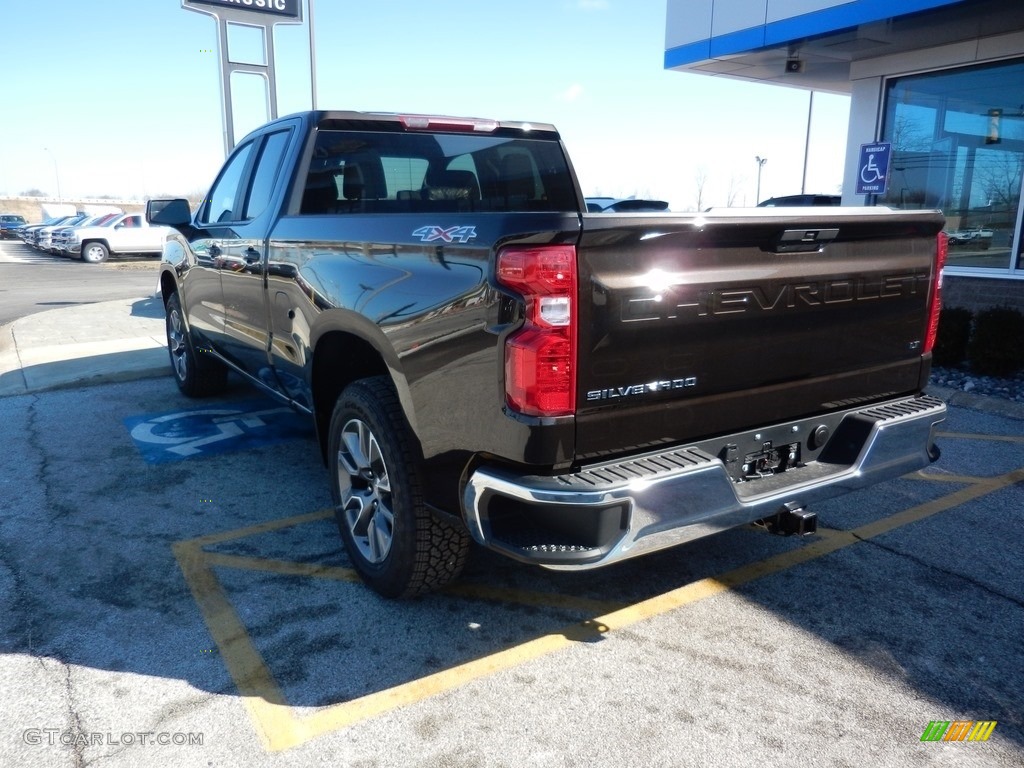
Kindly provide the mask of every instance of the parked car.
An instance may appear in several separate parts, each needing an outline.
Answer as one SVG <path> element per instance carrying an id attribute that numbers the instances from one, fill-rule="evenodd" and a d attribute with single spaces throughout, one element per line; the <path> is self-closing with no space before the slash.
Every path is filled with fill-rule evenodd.
<path id="1" fill-rule="evenodd" d="M 100 263 L 106 260 L 110 254 L 140 254 L 157 256 L 161 254 L 168 230 L 164 227 L 150 225 L 142 214 L 123 214 L 101 226 L 82 227 L 71 229 L 66 244 L 66 254 L 72 257 L 77 257 L 88 263 Z"/>
<path id="2" fill-rule="evenodd" d="M 27 223 L 23 216 L 15 214 L 0 214 L 0 239 L 12 239 L 17 237 L 16 229 L 25 226 Z"/>
<path id="3" fill-rule="evenodd" d="M 981 227 L 969 228 L 951 231 L 947 233 L 949 247 L 969 245 L 985 250 L 989 249 L 994 235 L 993 230 Z"/>
<path id="4" fill-rule="evenodd" d="M 36 242 L 38 231 L 43 228 L 51 226 L 57 226 L 69 224 L 72 219 L 76 218 L 75 214 L 65 216 L 51 217 L 38 224 L 27 225 L 22 227 L 18 230 L 18 235 L 26 244 L 34 246 Z"/>
<path id="5" fill-rule="evenodd" d="M 807 194 L 793 195 L 769 198 L 759 203 L 757 207 L 783 207 L 824 206 L 837 206 L 841 205 L 841 196 L 837 195 Z"/>
<path id="6" fill-rule="evenodd" d="M 54 230 L 51 237 L 50 252 L 56 255 L 67 255 L 72 242 L 77 246 L 77 241 L 73 241 L 72 237 L 74 230 L 91 226 L 103 226 L 112 222 L 120 215 L 116 213 L 110 213 L 92 216 L 75 225 L 69 226 L 62 226 Z M 78 256 L 76 251 L 74 255 Z"/>
<path id="7" fill-rule="evenodd" d="M 52 235 L 54 231 L 62 227 L 74 226 L 85 221 L 91 217 L 85 213 L 80 213 L 59 224 L 41 227 L 35 231 L 34 246 L 40 250 L 50 252 L 52 243 Z"/>
<path id="8" fill-rule="evenodd" d="M 621 199 L 602 197 L 590 197 L 585 199 L 587 206 L 587 211 L 592 213 L 597 212 L 609 213 L 616 212 L 620 213 L 635 212 L 653 212 L 668 211 L 669 203 L 665 201 L 640 199 L 633 198 Z"/>

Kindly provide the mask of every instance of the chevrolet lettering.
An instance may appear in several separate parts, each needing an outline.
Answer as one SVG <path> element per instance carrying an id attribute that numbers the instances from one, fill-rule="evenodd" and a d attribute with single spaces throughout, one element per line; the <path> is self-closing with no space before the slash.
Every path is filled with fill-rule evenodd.
<path id="1" fill-rule="evenodd" d="M 523 563 L 558 570 L 589 570 L 756 521 L 782 533 L 813 533 L 816 502 L 917 470 L 938 458 L 934 437 L 946 406 L 926 393 L 939 316 L 941 272 L 947 248 L 941 212 L 837 207 L 729 209 L 692 214 L 589 211 L 560 136 L 552 125 L 416 114 L 310 111 L 274 120 L 240 140 L 195 212 L 184 199 L 149 201 L 148 221 L 169 228 L 159 269 L 171 371 L 181 391 L 192 397 L 212 396 L 237 376 L 312 419 L 346 559 L 370 587 L 388 598 L 412 597 L 442 587 L 460 574 L 472 546 L 484 547 Z M 639 136 L 607 148 L 610 161 L 626 165 Z M 253 466 L 252 483 L 274 484 L 278 466 Z M 254 0 L 230 5 L 279 10 L 281 3 Z"/>
<path id="2" fill-rule="evenodd" d="M 864 301 L 909 297 L 928 290 L 929 274 L 917 273 L 872 278 L 842 279 L 779 285 L 770 287 L 756 286 L 733 288 L 716 288 L 701 291 L 690 301 L 685 300 L 670 304 L 665 301 L 664 291 L 653 297 L 631 299 L 623 306 L 623 322 L 630 322 L 716 316 L 744 313 L 754 311 L 763 312 L 780 311 Z"/>

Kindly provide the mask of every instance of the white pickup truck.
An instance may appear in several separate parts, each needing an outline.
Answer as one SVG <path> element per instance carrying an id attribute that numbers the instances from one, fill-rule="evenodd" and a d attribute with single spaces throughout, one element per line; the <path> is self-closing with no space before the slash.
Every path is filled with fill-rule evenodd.
<path id="1" fill-rule="evenodd" d="M 100 226 L 84 227 L 71 230 L 63 246 L 65 254 L 74 258 L 79 258 L 88 263 L 100 263 L 105 261 L 110 254 L 142 254 L 158 256 L 161 254 L 168 228 L 150 225 L 142 214 L 125 214 Z"/>

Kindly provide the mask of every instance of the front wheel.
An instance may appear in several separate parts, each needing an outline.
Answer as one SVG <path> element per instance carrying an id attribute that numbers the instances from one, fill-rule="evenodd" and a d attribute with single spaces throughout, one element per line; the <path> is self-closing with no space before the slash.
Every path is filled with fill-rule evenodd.
<path id="1" fill-rule="evenodd" d="M 101 242 L 94 241 L 85 243 L 81 249 L 81 259 L 87 263 L 102 263 L 108 258 L 109 252 L 107 247 Z"/>
<path id="2" fill-rule="evenodd" d="M 203 397 L 220 393 L 225 388 L 227 377 L 227 368 L 207 352 L 195 349 L 185 322 L 179 296 L 175 291 L 168 299 L 165 306 L 166 318 L 165 322 L 168 350 L 173 371 L 179 389 L 188 397 Z"/>
<path id="3" fill-rule="evenodd" d="M 409 429 L 390 380 L 385 375 L 356 381 L 344 390 L 336 403 L 330 425 L 328 454 L 332 494 L 339 531 L 354 568 L 371 588 L 387 598 L 407 598 L 439 589 L 461 573 L 467 558 L 470 543 L 467 531 L 435 518 L 423 504 L 419 465 Z"/>

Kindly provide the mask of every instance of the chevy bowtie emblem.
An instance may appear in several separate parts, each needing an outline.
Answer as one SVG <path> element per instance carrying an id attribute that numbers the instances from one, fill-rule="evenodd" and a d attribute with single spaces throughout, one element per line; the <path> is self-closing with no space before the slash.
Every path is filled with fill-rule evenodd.
<path id="1" fill-rule="evenodd" d="M 824 243 L 835 239 L 839 231 L 838 229 L 797 229 L 793 230 L 785 230 L 779 241 L 784 244 L 791 243 Z"/>
<path id="2" fill-rule="evenodd" d="M 838 227 L 828 229 L 797 229 L 785 230 L 782 234 L 774 249 L 776 253 L 809 252 L 821 250 L 837 238 L 839 231 Z"/>

